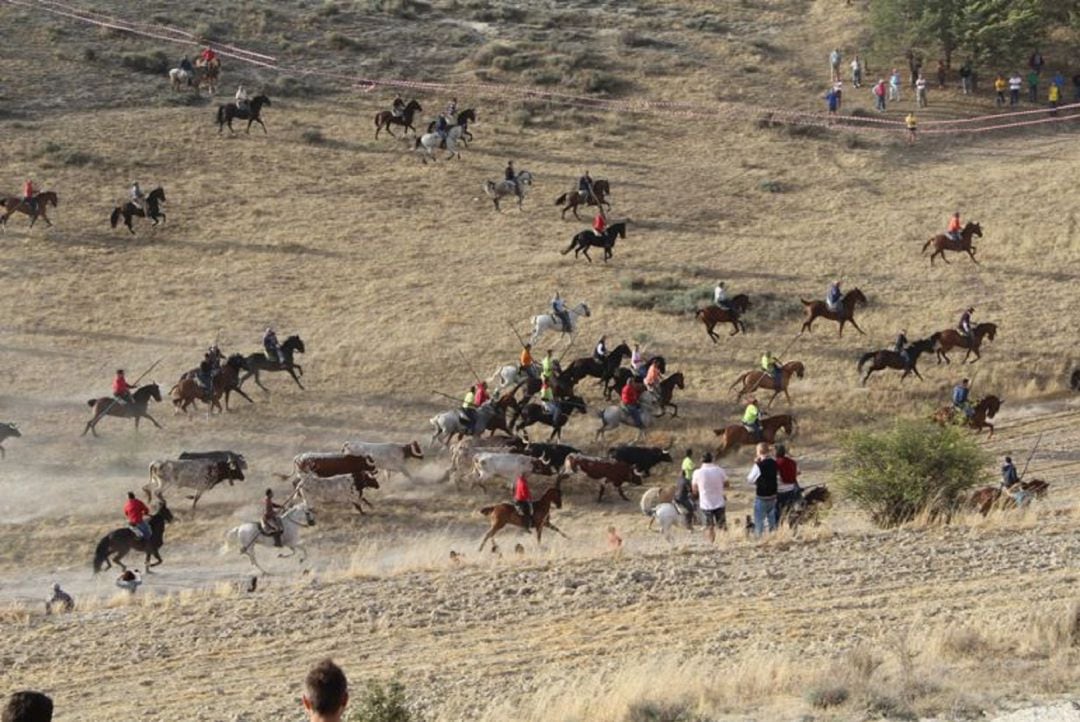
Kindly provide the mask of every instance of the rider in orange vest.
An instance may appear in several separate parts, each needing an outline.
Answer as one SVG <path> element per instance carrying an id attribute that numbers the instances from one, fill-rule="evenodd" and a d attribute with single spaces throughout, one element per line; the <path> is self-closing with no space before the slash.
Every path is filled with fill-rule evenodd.
<path id="1" fill-rule="evenodd" d="M 961 240 L 962 225 L 959 211 L 956 211 L 950 219 L 948 225 L 946 233 L 952 239 L 957 241 Z"/>

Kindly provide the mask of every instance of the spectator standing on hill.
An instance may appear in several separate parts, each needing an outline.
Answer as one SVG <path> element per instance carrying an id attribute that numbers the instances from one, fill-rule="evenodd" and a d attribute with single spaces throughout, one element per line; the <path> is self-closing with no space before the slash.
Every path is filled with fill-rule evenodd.
<path id="1" fill-rule="evenodd" d="M 1020 93 L 1023 83 L 1023 79 L 1018 72 L 1014 72 L 1009 79 L 1010 102 L 1009 103 L 1010 107 L 1014 107 L 1018 106 Z"/>
<path id="2" fill-rule="evenodd" d="M 1072 80 L 1074 87 L 1074 102 L 1080 102 L 1080 71 L 1072 76 Z"/>
<path id="3" fill-rule="evenodd" d="M 998 107 L 1003 107 L 1005 104 L 1005 93 L 1008 88 L 1008 83 L 1002 74 L 999 73 L 996 77 L 994 82 L 994 86 L 996 94 L 996 98 L 995 102 Z"/>
<path id="4" fill-rule="evenodd" d="M 883 112 L 886 110 L 886 85 L 884 79 L 880 79 L 871 91 L 875 97 L 875 106 L 876 110 Z"/>
<path id="5" fill-rule="evenodd" d="M 39 692 L 26 690 L 12 693 L 4 707 L 0 719 L 4 722 L 51 722 L 53 715 L 53 701 L 47 696 Z"/>
<path id="6" fill-rule="evenodd" d="M 842 88 L 843 82 L 838 80 L 835 84 L 833 90 L 835 91 L 836 97 L 837 109 L 842 111 L 842 104 L 843 90 Z"/>
<path id="7" fill-rule="evenodd" d="M 778 484 L 777 511 L 778 519 L 786 509 L 799 501 L 802 497 L 802 491 L 798 483 L 798 469 L 796 461 L 787 454 L 786 446 L 779 443 L 776 447 L 776 461 L 779 478 Z"/>
<path id="8" fill-rule="evenodd" d="M 838 105 L 838 101 L 837 94 L 834 88 L 830 88 L 824 96 L 827 105 L 828 115 L 834 115 L 837 113 Z"/>
<path id="9" fill-rule="evenodd" d="M 830 67 L 831 70 L 830 81 L 834 83 L 840 79 L 840 68 L 842 60 L 842 55 L 839 48 L 834 48 L 829 57 Z"/>
<path id="10" fill-rule="evenodd" d="M 959 74 L 961 82 L 961 88 L 964 95 L 968 95 L 971 94 L 973 90 L 972 85 L 973 70 L 970 61 L 965 61 L 959 70 Z"/>
<path id="11" fill-rule="evenodd" d="M 937 67 L 937 74 L 938 88 L 943 89 L 945 88 L 947 73 L 944 60 L 939 59 Z"/>
<path id="12" fill-rule="evenodd" d="M 1061 94 L 1059 86 L 1055 84 L 1051 84 L 1048 93 L 1048 100 L 1052 110 L 1050 115 L 1057 115 L 1057 109 L 1060 99 Z"/>
<path id="13" fill-rule="evenodd" d="M 901 75 L 898 69 L 894 68 L 889 79 L 888 100 L 891 102 L 899 102 L 901 99 L 901 83 L 902 85 Z"/>
<path id="14" fill-rule="evenodd" d="M 755 487 L 756 491 L 753 511 L 755 530 L 755 535 L 760 537 L 763 533 L 767 524 L 770 532 L 776 530 L 777 520 L 778 470 L 776 461 L 769 453 L 770 448 L 768 443 L 761 442 L 757 445 L 755 462 L 747 477 L 747 482 Z"/>
<path id="15" fill-rule="evenodd" d="M 309 671 L 305 679 L 302 702 L 310 722 L 340 722 L 348 702 L 348 686 L 346 677 L 341 669 L 331 659 L 325 659 Z"/>
<path id="16" fill-rule="evenodd" d="M 1029 91 L 1029 102 L 1034 103 L 1038 103 L 1038 93 L 1039 73 L 1032 69 L 1027 75 L 1027 83 Z"/>
<path id="17" fill-rule="evenodd" d="M 910 68 L 911 72 L 911 79 L 910 81 L 913 86 L 920 74 L 922 74 L 923 63 L 922 58 L 916 57 L 913 66 Z"/>
<path id="18" fill-rule="evenodd" d="M 909 144 L 913 144 L 916 142 L 917 130 L 917 119 L 913 110 L 906 116 L 905 121 L 908 136 L 907 137 Z"/>
<path id="19" fill-rule="evenodd" d="M 927 106 L 927 82 L 924 75 L 920 74 L 915 84 L 917 107 L 922 108 Z"/>
<path id="20" fill-rule="evenodd" d="M 1057 71 L 1053 77 L 1050 82 L 1054 85 L 1057 85 L 1062 94 L 1064 93 L 1065 85 L 1065 78 L 1061 71 Z"/>
<path id="21" fill-rule="evenodd" d="M 1037 74 L 1041 73 L 1041 71 L 1045 64 L 1045 60 L 1037 47 L 1029 59 L 1029 68 Z"/>
<path id="22" fill-rule="evenodd" d="M 851 75 L 853 87 L 860 88 L 862 84 L 862 80 L 863 68 L 861 60 L 857 54 L 856 54 L 850 65 L 851 69 Z"/>
<path id="23" fill-rule="evenodd" d="M 701 467 L 694 471 L 691 483 L 693 492 L 697 494 L 700 508 L 705 518 L 705 536 L 711 542 L 715 542 L 715 532 L 717 525 L 722 530 L 726 530 L 726 492 L 727 476 L 723 468 L 713 463 L 712 453 L 707 452 L 703 454 Z"/>

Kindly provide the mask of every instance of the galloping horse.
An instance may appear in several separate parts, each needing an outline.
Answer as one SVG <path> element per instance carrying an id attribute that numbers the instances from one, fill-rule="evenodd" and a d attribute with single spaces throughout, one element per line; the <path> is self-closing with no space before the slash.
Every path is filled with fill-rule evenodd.
<path id="1" fill-rule="evenodd" d="M 216 118 L 219 125 L 219 135 L 227 124 L 231 132 L 235 132 L 231 124 L 233 119 L 247 120 L 248 122 L 245 132 L 249 133 L 252 122 L 258 122 L 266 134 L 267 128 L 259 115 L 263 106 L 271 106 L 271 100 L 265 95 L 258 95 L 250 100 L 247 109 L 239 109 L 235 102 L 224 105 L 219 105 Z"/>
<path id="2" fill-rule="evenodd" d="M 595 439 L 598 443 L 607 431 L 617 429 L 620 425 L 625 424 L 636 428 L 638 432 L 635 442 L 639 442 L 645 438 L 647 429 L 652 423 L 653 418 L 651 410 L 647 408 L 646 403 L 639 403 L 639 412 L 641 425 L 637 426 L 630 414 L 622 405 L 610 405 L 596 413 L 601 422 L 600 428 L 596 431 Z M 643 397 L 642 402 L 647 401 Z"/>
<path id="3" fill-rule="evenodd" d="M 967 350 L 962 363 L 966 363 L 971 354 L 975 353 L 975 361 L 979 360 L 981 343 L 985 337 L 989 342 L 995 339 L 997 327 L 995 323 L 979 323 L 972 330 L 972 336 L 969 338 L 955 329 L 947 329 L 935 334 L 931 337 L 937 341 L 936 349 L 939 365 L 942 359 L 947 363 L 952 363 L 945 353 L 955 348 L 963 348 Z"/>
<path id="4" fill-rule="evenodd" d="M 522 209 L 522 204 L 528 188 L 533 185 L 533 175 L 527 170 L 522 170 L 516 174 L 517 183 L 507 180 L 497 182 L 488 179 L 484 185 L 484 191 L 493 201 L 496 211 L 501 210 L 499 205 L 500 199 L 509 196 L 516 196 L 519 209 Z"/>
<path id="5" fill-rule="evenodd" d="M 557 479 L 555 485 L 547 490 L 532 506 L 532 524 L 535 530 L 538 546 L 541 541 L 542 529 L 547 527 L 567 538 L 563 532 L 549 522 L 551 508 L 562 509 L 561 481 Z M 493 538 L 496 533 L 508 524 L 525 528 L 525 519 L 518 512 L 515 506 L 510 503 L 501 503 L 480 509 L 479 513 L 490 518 L 491 525 L 481 542 L 479 549 L 481 552 L 488 540 Z"/>
<path id="6" fill-rule="evenodd" d="M 169 393 L 175 407 L 186 413 L 189 406 L 198 401 L 211 404 L 211 411 L 215 408 L 221 413 L 222 409 L 220 399 L 224 394 L 226 411 L 230 393 L 234 391 L 251 403 L 254 401 L 238 386 L 240 370 L 246 371 L 250 370 L 246 359 L 240 354 L 232 354 L 221 367 L 219 373 L 214 376 L 212 393 L 208 399 L 203 388 L 197 379 L 194 372 L 188 372 L 173 386 Z"/>
<path id="7" fill-rule="evenodd" d="M 570 398 L 555 401 L 559 408 L 559 417 L 557 421 L 549 414 L 545 405 L 536 403 L 529 403 L 517 409 L 509 424 L 514 433 L 522 433 L 527 438 L 525 431 L 527 427 L 537 423 L 541 423 L 553 428 L 548 440 L 561 439 L 561 431 L 574 412 L 584 414 L 588 411 L 585 401 L 579 396 L 571 396 Z"/>
<path id="8" fill-rule="evenodd" d="M 665 408 L 669 406 L 673 408 L 673 417 L 678 416 L 678 405 L 672 401 L 674 388 L 677 388 L 681 390 L 685 390 L 685 382 L 683 372 L 675 372 L 661 381 L 657 390 L 654 394 L 657 400 L 658 414 L 661 417 L 665 412 Z"/>
<path id="9" fill-rule="evenodd" d="M 957 416 L 958 410 L 952 406 L 942 407 L 931 416 L 931 420 L 943 426 L 949 423 L 960 423 L 974 429 L 979 434 L 984 427 L 990 430 L 988 439 L 992 438 L 995 427 L 986 420 L 992 419 L 998 412 L 1003 401 L 994 395 L 989 395 L 981 399 L 975 406 L 971 417 L 963 416 L 962 420 Z"/>
<path id="10" fill-rule="evenodd" d="M 608 381 L 620 367 L 623 359 L 631 357 L 632 353 L 627 343 L 623 341 L 609 351 L 602 361 L 590 356 L 576 359 L 568 365 L 564 371 L 560 374 L 560 378 L 565 378 L 573 385 L 588 376 L 595 377 L 603 383 Z"/>
<path id="11" fill-rule="evenodd" d="M 17 211 L 29 215 L 31 219 L 30 225 L 31 229 L 39 216 L 46 222 L 47 226 L 53 225 L 47 216 L 47 208 L 50 204 L 55 208 L 58 203 L 58 195 L 52 191 L 44 191 L 34 195 L 32 204 L 27 204 L 21 196 L 7 198 L 0 200 L 0 205 L 4 210 L 4 214 L 0 219 L 0 226 L 6 226 L 8 218 Z"/>
<path id="12" fill-rule="evenodd" d="M 861 382 L 864 386 L 873 372 L 890 368 L 904 371 L 901 381 L 912 373 L 919 379 L 923 380 L 917 369 L 917 362 L 920 355 L 934 349 L 935 341 L 932 337 L 914 342 L 907 346 L 906 350 L 911 366 L 906 365 L 901 354 L 891 349 L 878 350 L 865 353 L 860 359 L 857 367 L 860 374 L 863 368 L 868 361 L 872 362 Z"/>
<path id="13" fill-rule="evenodd" d="M 586 302 L 581 302 L 572 308 L 568 308 L 567 312 L 570 318 L 572 327 L 568 329 L 564 328 L 561 320 L 556 314 L 542 314 L 532 317 L 533 332 L 531 336 L 530 342 L 533 346 L 546 331 L 554 330 L 573 335 L 578 327 L 577 319 L 582 316 L 588 317 L 592 314 Z"/>
<path id="14" fill-rule="evenodd" d="M 303 374 L 303 368 L 293 360 L 294 353 L 305 353 L 305 347 L 301 338 L 297 335 L 291 335 L 281 344 L 280 349 L 285 360 L 283 364 L 276 359 L 270 359 L 264 352 L 258 352 L 248 355 L 245 359 L 248 370 L 238 381 L 237 388 L 239 388 L 247 378 L 254 376 L 255 383 L 266 392 L 270 391 L 260 382 L 259 371 L 272 372 L 287 371 L 300 388 L 304 388 L 299 379 Z"/>
<path id="15" fill-rule="evenodd" d="M 476 122 L 476 116 L 475 109 L 468 108 L 458 113 L 456 117 L 455 123 L 449 127 L 461 127 L 461 140 L 464 146 L 468 146 L 468 141 L 473 140 L 473 136 L 468 129 L 469 122 Z M 433 120 L 428 125 L 427 132 L 433 134 L 437 121 Z M 445 141 L 441 147 L 446 148 Z"/>
<path id="16" fill-rule="evenodd" d="M 595 179 L 592 185 L 592 194 L 587 194 L 586 198 L 582 200 L 580 191 L 576 190 L 565 193 L 559 196 L 555 201 L 556 206 L 566 204 L 561 213 L 561 217 L 565 219 L 566 210 L 572 210 L 576 219 L 581 220 L 578 211 L 579 205 L 594 206 L 606 206 L 611 210 L 611 205 L 605 198 L 611 195 L 610 183 L 604 179 Z"/>
<path id="17" fill-rule="evenodd" d="M 122 206 L 117 206 L 111 214 L 110 225 L 115 230 L 122 215 L 125 224 L 131 234 L 135 233 L 132 223 L 132 217 L 150 218 L 153 222 L 153 227 L 166 220 L 165 212 L 160 210 L 160 204 L 167 201 L 162 187 L 156 187 L 145 197 L 145 210 L 136 206 L 133 202 L 129 201 Z"/>
<path id="18" fill-rule="evenodd" d="M 158 494 L 159 503 L 157 511 L 148 518 L 148 524 L 151 530 L 151 538 L 147 540 L 137 537 L 136 533 L 127 527 L 114 530 L 101 539 L 95 550 L 93 568 L 95 574 L 110 568 L 114 562 L 126 571 L 127 567 L 121 560 L 131 550 L 145 552 L 145 573 L 151 573 L 151 568 L 164 563 L 159 551 L 163 543 L 165 524 L 174 521 L 174 517 L 167 505 L 163 496 Z M 156 563 L 151 563 L 151 557 L 157 559 Z"/>
<path id="19" fill-rule="evenodd" d="M 775 391 L 766 406 L 767 409 L 778 395 L 783 392 L 790 406 L 791 400 L 787 390 L 792 377 L 803 378 L 805 373 L 804 363 L 797 361 L 792 361 L 782 365 L 780 387 L 776 387 L 772 374 L 766 372 L 762 370 L 756 370 L 745 372 L 731 385 L 730 390 L 742 383 L 741 389 L 737 393 L 736 400 L 740 399 L 745 395 L 751 393 L 756 389 L 770 389 Z"/>
<path id="20" fill-rule="evenodd" d="M 972 222 L 968 222 L 961 232 L 960 240 L 955 240 L 944 234 L 938 234 L 927 241 L 922 248 L 922 254 L 933 244 L 934 250 L 930 257 L 931 267 L 934 262 L 934 257 L 940 255 L 944 262 L 949 263 L 945 255 L 946 250 L 951 251 L 966 252 L 974 263 L 978 263 L 974 256 L 976 249 L 971 245 L 973 236 L 983 237 L 982 230 L 980 224 Z"/>
<path id="21" fill-rule="evenodd" d="M 106 416 L 113 416 L 134 419 L 136 432 L 138 428 L 140 419 L 144 417 L 150 420 L 157 428 L 162 429 L 161 425 L 146 411 L 151 398 L 159 403 L 162 399 L 159 386 L 155 383 L 150 383 L 135 390 L 132 394 L 132 403 L 124 403 L 113 397 L 103 397 L 88 400 L 88 405 L 93 408 L 94 416 L 86 425 L 82 435 L 90 431 L 97 437 L 96 426 L 99 421 Z"/>
<path id="22" fill-rule="evenodd" d="M 414 150 L 418 152 L 423 151 L 427 157 L 422 156 L 422 160 L 426 164 L 428 158 L 435 162 L 434 150 L 443 146 L 448 152 L 447 160 L 461 156 L 457 149 L 457 144 L 461 139 L 464 129 L 460 126 L 453 126 L 448 130 L 445 139 L 438 133 L 427 133 L 415 139 Z"/>
<path id="23" fill-rule="evenodd" d="M 723 456 L 729 451 L 743 445 L 752 445 L 761 441 L 773 444 L 779 431 L 783 430 L 788 436 L 792 436 L 795 425 L 795 417 L 788 415 L 779 415 L 769 417 L 761 421 L 761 439 L 754 439 L 744 425 L 740 424 L 730 425 L 721 429 L 714 429 L 714 434 L 723 438 L 718 451 L 718 456 Z"/>
<path id="24" fill-rule="evenodd" d="M 584 230 L 574 236 L 569 246 L 559 254 L 566 255 L 573 249 L 576 259 L 579 253 L 583 254 L 591 264 L 591 258 L 588 252 L 590 246 L 603 248 L 604 254 L 603 259 L 605 263 L 613 256 L 613 246 L 618 238 L 626 238 L 626 222 L 619 222 L 607 226 L 602 235 L 597 235 L 593 230 Z"/>
<path id="25" fill-rule="evenodd" d="M 279 554 L 279 558 L 294 556 L 299 550 L 300 554 L 298 561 L 302 564 L 306 558 L 306 550 L 300 540 L 300 530 L 305 527 L 311 527 L 315 525 L 314 511 L 309 508 L 307 501 L 303 501 L 283 511 L 279 517 L 282 526 L 281 546 L 290 550 L 290 554 Z M 256 561 L 252 548 L 257 545 L 274 546 L 273 536 L 264 533 L 260 522 L 248 522 L 235 527 L 227 532 L 226 543 L 237 543 L 240 552 L 248 557 L 252 565 L 265 574 L 265 570 Z"/>
<path id="26" fill-rule="evenodd" d="M 981 515 L 986 516 L 993 508 L 1005 509 L 1016 506 L 1017 502 L 1013 495 L 1004 491 L 1000 485 L 982 487 L 974 491 L 968 501 L 968 506 L 979 511 Z M 1048 490 L 1049 483 L 1040 479 L 1033 479 L 1029 481 L 1022 481 L 1018 483 L 1021 491 L 1036 498 L 1044 497 Z"/>
<path id="27" fill-rule="evenodd" d="M 841 337 L 845 323 L 850 322 L 862 335 L 863 331 L 856 323 L 853 316 L 856 306 L 867 304 L 867 299 L 859 288 L 855 288 L 844 295 L 836 311 L 830 310 L 824 301 L 808 301 L 800 299 L 805 308 L 807 317 L 800 331 L 812 331 L 812 322 L 819 317 L 839 322 L 839 333 Z"/>
<path id="28" fill-rule="evenodd" d="M 390 127 L 392 125 L 398 125 L 403 126 L 405 131 L 411 130 L 416 134 L 416 130 L 412 124 L 415 113 L 423 110 L 420 104 L 414 98 L 406 104 L 400 117 L 396 116 L 390 111 L 385 110 L 378 112 L 375 116 L 376 133 L 374 137 L 378 138 L 379 133 L 384 127 L 392 137 L 395 137 Z"/>
<path id="29" fill-rule="evenodd" d="M 215 59 L 209 64 L 202 63 L 196 66 L 194 73 L 190 73 L 180 68 L 171 68 L 168 74 L 173 89 L 179 91 L 185 85 L 198 89 L 205 85 L 210 96 L 216 94 L 220 72 L 220 62 Z"/>
<path id="30" fill-rule="evenodd" d="M 732 323 L 733 329 L 729 335 L 733 336 L 740 332 L 746 333 L 745 323 L 741 321 L 741 317 L 751 305 L 746 294 L 739 294 L 730 299 L 727 309 L 715 305 L 711 305 L 697 310 L 695 316 L 702 321 L 710 338 L 717 344 L 719 337 L 714 331 L 715 326 L 720 323 Z"/>

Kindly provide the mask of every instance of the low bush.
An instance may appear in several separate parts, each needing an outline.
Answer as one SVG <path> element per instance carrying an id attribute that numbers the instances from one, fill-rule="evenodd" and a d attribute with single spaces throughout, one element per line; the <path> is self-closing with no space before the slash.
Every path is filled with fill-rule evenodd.
<path id="1" fill-rule="evenodd" d="M 834 685 L 827 685 L 820 687 L 816 687 L 809 690 L 806 695 L 806 699 L 813 707 L 821 709 L 843 705 L 848 699 L 850 695 L 848 691 L 845 687 Z"/>
<path id="2" fill-rule="evenodd" d="M 383 684 L 376 680 L 369 680 L 357 698 L 350 700 L 349 710 L 349 718 L 361 720 L 365 722 L 422 722 L 423 718 L 410 702 L 404 685 L 396 680 Z"/>
<path id="3" fill-rule="evenodd" d="M 128 53 L 120 55 L 120 62 L 122 66 L 138 72 L 155 75 L 165 75 L 169 69 L 169 59 L 164 51 L 158 50 L 147 53 Z"/>
<path id="4" fill-rule="evenodd" d="M 623 290 L 612 296 L 612 302 L 617 306 L 629 307 L 641 310 L 650 310 L 669 315 L 690 315 L 695 313 L 702 302 L 711 298 L 713 291 L 710 285 L 699 285 L 691 286 L 676 278 L 665 278 L 654 281 L 635 278 L 622 281 Z"/>

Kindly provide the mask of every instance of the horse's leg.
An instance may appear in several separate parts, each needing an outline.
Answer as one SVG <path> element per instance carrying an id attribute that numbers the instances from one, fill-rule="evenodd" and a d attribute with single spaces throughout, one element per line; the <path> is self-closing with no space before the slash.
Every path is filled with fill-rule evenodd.
<path id="1" fill-rule="evenodd" d="M 729 336 L 734 336 L 740 331 L 737 320 L 732 320 L 731 322 L 733 329 L 729 334 Z"/>
<path id="2" fill-rule="evenodd" d="M 865 333 L 858 325 L 854 319 L 853 317 L 850 321 L 850 322 L 856 329 L 861 334 L 865 335 Z"/>
<path id="3" fill-rule="evenodd" d="M 287 370 L 290 375 L 301 389 L 305 389 L 304 388 L 297 375 L 292 367 L 288 367 Z"/>
<path id="4" fill-rule="evenodd" d="M 587 245 L 582 247 L 581 251 L 584 256 L 588 261 L 590 264 L 591 262 L 591 258 L 588 252 L 588 247 Z"/>
<path id="5" fill-rule="evenodd" d="M 978 264 L 978 262 L 974 255 L 975 249 L 970 247 L 967 251 L 969 256 L 974 263 Z"/>
<path id="6" fill-rule="evenodd" d="M 255 120 L 260 123 L 260 125 L 264 131 L 264 134 L 268 134 L 267 129 L 264 123 L 261 119 L 262 118 L 256 118 Z"/>
<path id="7" fill-rule="evenodd" d="M 156 428 L 160 429 L 164 428 L 148 413 L 144 412 L 144 416 L 150 420 L 155 426 Z M 136 427 L 138 427 L 138 417 L 136 417 Z"/>
<path id="8" fill-rule="evenodd" d="M 871 364 L 863 378 L 861 384 L 865 386 L 871 374 L 873 373 L 874 369 L 873 365 Z"/>
<path id="9" fill-rule="evenodd" d="M 560 535 L 565 539 L 568 539 L 569 537 L 554 525 L 550 521 L 549 519 L 545 519 L 544 523 L 544 527 L 552 530 Z"/>
<path id="10" fill-rule="evenodd" d="M 501 522 L 498 517 L 494 517 L 490 528 L 483 538 L 479 547 L 478 551 L 483 551 L 485 545 L 489 539 L 493 539 L 493 537 L 498 530 L 501 529 L 505 522 Z"/>
<path id="11" fill-rule="evenodd" d="M 244 392 L 237 386 L 229 390 L 234 391 L 244 398 L 250 403 L 253 403 L 253 400 Z M 228 397 L 226 397 L 226 406 L 228 406 L 227 401 Z"/>
<path id="12" fill-rule="evenodd" d="M 602 480 L 599 485 L 599 489 L 596 501 L 601 502 L 605 491 L 606 485 Z"/>
<path id="13" fill-rule="evenodd" d="M 622 487 L 622 484 L 616 484 L 615 488 L 619 496 L 625 501 L 629 501 L 629 498 L 625 494 Z"/>

